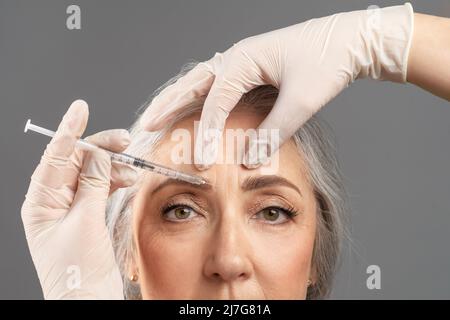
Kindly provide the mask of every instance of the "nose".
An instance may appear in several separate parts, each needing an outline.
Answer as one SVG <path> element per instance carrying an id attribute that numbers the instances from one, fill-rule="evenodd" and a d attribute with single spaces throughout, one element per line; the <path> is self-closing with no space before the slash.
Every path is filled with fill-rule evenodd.
<path id="1" fill-rule="evenodd" d="M 216 281 L 230 282 L 246 280 L 252 275 L 252 265 L 250 259 L 250 244 L 248 240 L 245 236 L 245 230 L 239 225 L 243 222 L 239 222 L 238 215 L 233 216 L 223 219 L 219 222 L 217 228 L 213 234 L 209 245 L 207 258 L 204 267 L 204 273 L 207 277 Z"/>

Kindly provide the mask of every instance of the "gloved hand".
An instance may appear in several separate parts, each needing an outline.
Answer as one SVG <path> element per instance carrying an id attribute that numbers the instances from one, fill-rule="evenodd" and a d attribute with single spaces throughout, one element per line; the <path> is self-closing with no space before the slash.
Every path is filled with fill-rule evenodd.
<path id="1" fill-rule="evenodd" d="M 226 118 L 243 94 L 260 85 L 270 84 L 280 89 L 279 97 L 271 112 L 258 128 L 265 129 L 280 129 L 280 143 L 264 150 L 275 150 L 285 141 L 290 138 L 301 125 L 357 78 L 369 77 L 373 79 L 405 82 L 408 56 L 413 30 L 413 10 L 408 2 L 406 5 L 341 13 L 308 21 L 285 28 L 242 40 L 223 53 L 218 53 L 209 61 L 199 64 L 183 77 L 160 93 L 153 101 L 142 117 L 142 125 L 151 131 L 160 129 L 180 108 L 201 96 L 208 95 L 204 105 L 195 146 L 195 161 L 200 169 L 209 167 L 215 160 L 214 146 L 221 136 Z M 244 162 L 248 167 L 256 167 L 267 159 L 261 154 L 246 154 Z M 250 141 L 250 146 L 259 144 L 257 136 L 255 141 Z"/>
<path id="2" fill-rule="evenodd" d="M 84 151 L 78 148 L 74 148 L 76 140 L 80 137 L 86 128 L 88 116 L 88 106 L 83 100 L 76 100 L 71 106 L 63 118 L 54 137 L 48 145 L 37 168 L 33 174 L 21 213 L 29 249 L 46 299 L 123 299 L 123 285 L 120 273 L 116 263 L 112 245 L 105 221 L 105 209 L 108 195 L 117 188 L 131 185 L 137 177 L 135 170 L 125 165 L 115 164 L 111 165 L 110 156 L 104 151 Z M 131 141 L 126 130 L 118 129 L 100 132 L 86 139 L 92 143 L 115 152 L 123 151 Z"/>

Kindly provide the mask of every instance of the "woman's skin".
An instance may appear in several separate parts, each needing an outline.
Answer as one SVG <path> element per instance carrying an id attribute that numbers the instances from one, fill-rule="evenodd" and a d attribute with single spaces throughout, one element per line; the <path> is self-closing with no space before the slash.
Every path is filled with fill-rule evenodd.
<path id="1" fill-rule="evenodd" d="M 250 171 L 236 163 L 214 165 L 210 170 L 199 173 L 192 164 L 174 164 L 169 155 L 178 141 L 171 141 L 169 134 L 158 149 L 158 156 L 150 160 L 187 172 L 201 175 L 211 182 L 210 188 L 202 188 L 187 184 L 174 182 L 163 186 L 169 180 L 163 176 L 150 174 L 137 194 L 133 206 L 133 220 L 134 236 L 137 252 L 130 267 L 130 275 L 137 273 L 143 299 L 302 299 L 306 297 L 308 278 L 314 283 L 314 273 L 311 264 L 316 226 L 316 203 L 312 188 L 305 174 L 305 165 L 293 142 L 285 144 L 279 151 L 279 167 L 269 175 L 261 173 L 262 168 Z M 241 111 L 231 113 L 226 125 L 226 129 L 255 128 L 264 118 L 253 113 Z M 192 122 L 200 117 L 193 116 L 178 123 L 175 128 L 187 128 L 193 137 L 194 127 Z M 298 213 L 291 219 L 281 210 L 270 211 L 269 207 L 280 207 Z M 190 206 L 170 209 L 166 216 L 162 215 L 164 207 L 179 204 Z M 236 153 L 236 149 L 228 150 L 224 142 L 223 154 Z"/>

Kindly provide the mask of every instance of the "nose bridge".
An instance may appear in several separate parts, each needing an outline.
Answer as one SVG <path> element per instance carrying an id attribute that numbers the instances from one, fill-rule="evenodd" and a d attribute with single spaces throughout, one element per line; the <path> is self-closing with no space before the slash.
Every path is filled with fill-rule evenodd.
<path id="1" fill-rule="evenodd" d="M 205 266 L 205 272 L 208 277 L 222 280 L 223 281 L 230 281 L 247 278 L 251 275 L 250 247 L 245 232 L 245 224 L 244 215 L 231 205 L 234 201 L 229 199 L 220 213 L 213 230 L 212 237 Z"/>
<path id="2" fill-rule="evenodd" d="M 223 213 L 220 218 L 215 228 L 216 232 L 216 251 L 220 252 L 226 255 L 241 255 L 245 246 L 245 238 L 243 234 L 243 224 L 244 222 L 241 215 L 236 212 L 236 209 L 228 208 Z"/>

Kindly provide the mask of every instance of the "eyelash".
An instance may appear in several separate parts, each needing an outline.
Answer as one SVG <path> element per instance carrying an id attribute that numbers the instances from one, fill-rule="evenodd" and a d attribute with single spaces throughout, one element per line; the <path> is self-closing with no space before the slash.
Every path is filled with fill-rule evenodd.
<path id="1" fill-rule="evenodd" d="M 270 206 L 263 209 L 268 209 L 272 208 L 280 210 L 284 213 L 291 219 L 293 219 L 297 214 L 298 216 L 298 212 L 294 207 L 290 206 L 289 208 L 285 208 L 278 206 Z"/>
<path id="2" fill-rule="evenodd" d="M 161 211 L 163 214 L 167 214 L 170 211 L 174 209 L 182 207 L 186 207 L 191 209 L 195 211 L 192 207 L 192 205 L 187 204 L 183 203 L 179 202 L 181 203 L 169 203 L 162 207 Z"/>
<path id="3" fill-rule="evenodd" d="M 298 212 L 294 207 L 290 206 L 286 208 L 279 206 L 268 206 L 260 209 L 256 214 L 261 213 L 263 209 L 264 210 L 269 209 L 275 209 L 279 210 L 286 215 L 289 220 L 293 221 L 294 217 L 298 215 Z M 186 208 L 190 209 L 195 212 L 198 213 L 191 205 L 184 203 L 179 202 L 181 203 L 169 203 L 164 206 L 161 210 L 161 214 L 164 218 L 171 210 L 179 208 Z M 278 225 L 276 224 L 271 224 L 274 225 Z M 182 220 L 184 219 L 180 219 L 178 220 Z M 278 224 L 282 224 L 284 223 L 280 223 Z M 173 221 L 168 220 L 171 222 Z"/>

